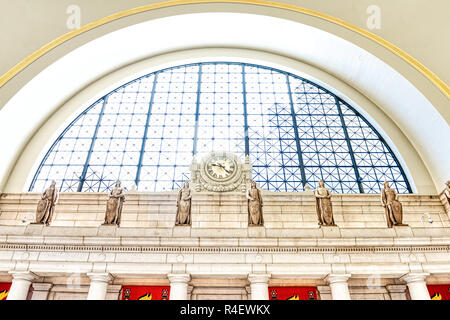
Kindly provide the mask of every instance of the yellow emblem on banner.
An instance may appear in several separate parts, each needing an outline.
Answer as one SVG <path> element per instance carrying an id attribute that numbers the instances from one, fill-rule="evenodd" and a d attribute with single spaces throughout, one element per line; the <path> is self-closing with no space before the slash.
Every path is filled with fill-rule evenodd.
<path id="1" fill-rule="evenodd" d="M 8 295 L 9 291 L 8 293 L 8 290 L 4 290 L 0 292 L 0 300 L 4 300 Z"/>
<path id="2" fill-rule="evenodd" d="M 147 293 L 147 294 L 144 295 L 138 298 L 138 300 L 152 300 L 152 294 Z"/>
<path id="3" fill-rule="evenodd" d="M 440 293 L 434 293 L 431 298 L 431 300 L 442 300 L 442 297 Z"/>

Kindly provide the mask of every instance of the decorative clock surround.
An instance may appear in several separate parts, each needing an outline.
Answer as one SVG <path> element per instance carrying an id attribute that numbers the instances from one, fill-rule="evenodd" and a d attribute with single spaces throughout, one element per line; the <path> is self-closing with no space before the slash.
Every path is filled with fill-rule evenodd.
<path id="1" fill-rule="evenodd" d="M 242 163 L 237 155 L 229 152 L 219 151 L 211 153 L 203 158 L 199 164 L 195 156 L 190 167 L 191 171 L 191 183 L 195 191 L 206 191 L 223 192 L 238 191 L 245 192 L 250 183 L 252 166 L 250 164 L 247 156 L 244 163 Z"/>

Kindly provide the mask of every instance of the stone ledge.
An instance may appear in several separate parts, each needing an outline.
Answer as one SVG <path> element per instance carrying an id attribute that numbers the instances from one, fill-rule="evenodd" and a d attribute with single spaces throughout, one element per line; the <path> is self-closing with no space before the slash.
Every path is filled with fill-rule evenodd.
<path id="1" fill-rule="evenodd" d="M 407 242 L 417 238 L 420 243 L 426 238 L 428 242 L 435 241 L 442 242 L 450 238 L 450 228 L 433 227 L 417 228 L 408 226 L 389 228 L 349 228 L 331 227 L 285 228 L 252 227 L 230 228 L 197 228 L 188 226 L 135 228 L 129 227 L 102 226 L 90 227 L 47 226 L 37 225 L 28 225 L 26 226 L 0 226 L 0 241 L 6 237 L 16 236 L 21 237 L 45 237 L 49 240 L 53 237 L 104 237 L 130 238 L 137 237 L 163 237 L 184 238 L 188 237 L 225 238 L 263 238 L 326 239 L 364 239 L 369 238 L 390 239 L 394 239 L 394 243 Z"/>
<path id="2" fill-rule="evenodd" d="M 362 252 L 367 254 L 384 253 L 388 254 L 392 253 L 401 254 L 411 252 L 434 253 L 438 252 L 450 253 L 450 238 L 447 245 L 406 245 L 388 246 L 376 245 L 374 240 L 370 246 L 334 246 L 331 244 L 319 246 L 280 246 L 277 242 L 278 239 L 273 239 L 264 244 L 265 247 L 256 246 L 257 242 L 252 243 L 249 238 L 246 242 L 238 243 L 233 241 L 224 246 L 224 244 L 215 242 L 202 246 L 200 239 L 190 238 L 186 239 L 186 246 L 179 246 L 172 238 L 168 238 L 152 243 L 131 243 L 127 245 L 116 244 L 113 242 L 106 244 L 103 238 L 103 243 L 99 243 L 91 242 L 83 244 L 51 244 L 43 243 L 43 240 L 25 243 L 24 239 L 16 239 L 23 242 L 5 243 L 0 244 L 0 251 L 16 251 L 43 252 L 47 251 L 58 252 L 153 252 L 187 252 L 200 253 L 205 252 L 222 253 L 243 252 L 264 254 L 269 253 L 329 253 L 333 254 L 352 253 L 358 253 Z"/>

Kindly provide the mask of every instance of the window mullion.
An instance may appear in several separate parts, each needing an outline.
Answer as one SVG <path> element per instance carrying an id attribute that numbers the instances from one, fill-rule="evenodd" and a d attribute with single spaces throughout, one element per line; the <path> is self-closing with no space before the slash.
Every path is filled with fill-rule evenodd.
<path id="1" fill-rule="evenodd" d="M 77 191 L 77 192 L 81 192 L 85 181 L 86 180 L 86 176 L 90 161 L 94 146 L 95 142 L 97 138 L 98 131 L 103 117 L 105 108 L 109 94 L 108 95 L 104 97 L 103 103 L 102 106 L 93 136 L 91 142 L 90 146 L 83 169 L 82 173 L 80 177 L 79 185 Z"/>
<path id="2" fill-rule="evenodd" d="M 245 69 L 245 65 L 242 65 L 242 82 L 243 102 L 244 122 L 244 129 L 245 149 L 245 155 L 249 157 L 249 129 L 248 124 L 247 107 L 246 90 Z"/>
<path id="3" fill-rule="evenodd" d="M 364 190 L 356 162 L 348 133 L 339 101 L 335 95 L 333 95 L 338 110 L 339 116 L 341 121 L 344 134 L 346 140 L 350 155 L 355 174 L 356 179 L 360 193 L 365 193 Z"/>
<path id="4" fill-rule="evenodd" d="M 199 120 L 200 100 L 201 92 L 202 72 L 202 66 L 203 65 L 199 64 L 198 78 L 197 97 L 196 107 L 195 122 L 195 128 L 194 135 L 193 148 L 192 155 L 195 156 L 197 152 L 198 129 L 199 125 Z"/>
<path id="5" fill-rule="evenodd" d="M 299 166 L 301 171 L 302 183 L 303 187 L 305 187 L 307 182 L 306 177 L 303 160 L 298 129 L 294 105 L 291 88 L 291 86 L 288 73 L 287 75 L 286 73 L 286 79 L 287 83 L 288 93 L 290 101 L 291 113 L 296 142 L 297 152 L 299 162 Z"/>
<path id="6" fill-rule="evenodd" d="M 155 94 L 158 75 L 160 73 L 155 73 L 152 86 L 152 91 L 147 114 L 146 123 L 144 130 L 144 134 L 142 139 L 142 143 L 140 153 L 139 161 L 137 167 L 137 171 L 135 180 L 136 188 L 139 186 L 141 170 L 145 151 L 146 139 L 147 139 L 149 124 L 150 126 L 150 121 L 152 109 Z"/>

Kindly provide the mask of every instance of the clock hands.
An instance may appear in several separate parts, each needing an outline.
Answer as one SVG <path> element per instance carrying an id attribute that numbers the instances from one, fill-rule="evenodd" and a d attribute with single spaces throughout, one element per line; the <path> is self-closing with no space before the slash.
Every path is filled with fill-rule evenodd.
<path id="1" fill-rule="evenodd" d="M 224 167 L 224 166 L 220 164 L 213 163 L 210 165 L 219 167 L 221 168 L 229 174 L 232 172 L 228 170 Z"/>

